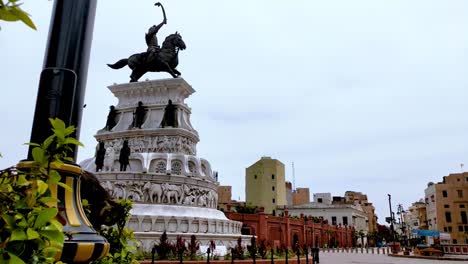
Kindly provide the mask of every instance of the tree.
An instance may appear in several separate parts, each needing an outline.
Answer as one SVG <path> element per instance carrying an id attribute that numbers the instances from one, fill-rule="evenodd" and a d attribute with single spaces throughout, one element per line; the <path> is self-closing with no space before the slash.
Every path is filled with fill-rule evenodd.
<path id="1" fill-rule="evenodd" d="M 21 21 L 28 26 L 33 29 L 36 30 L 36 26 L 30 18 L 29 14 L 22 10 L 20 7 L 23 4 L 16 0 L 0 0 L 0 20 L 8 21 L 10 22 Z"/>

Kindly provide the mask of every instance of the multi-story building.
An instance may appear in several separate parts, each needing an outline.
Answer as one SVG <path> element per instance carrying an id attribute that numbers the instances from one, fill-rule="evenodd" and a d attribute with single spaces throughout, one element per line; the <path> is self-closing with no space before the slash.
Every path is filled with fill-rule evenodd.
<path id="1" fill-rule="evenodd" d="M 346 202 L 352 203 L 356 205 L 360 205 L 365 212 L 366 212 L 368 220 L 368 230 L 371 232 L 376 232 L 377 230 L 377 217 L 375 213 L 375 208 L 372 203 L 368 201 L 367 195 L 360 192 L 351 191 L 347 191 L 346 190 L 345 195 Z"/>
<path id="2" fill-rule="evenodd" d="M 293 198 L 292 183 L 288 181 L 285 182 L 286 194 L 286 199 L 287 203 L 285 203 L 289 206 L 293 205 Z"/>
<path id="3" fill-rule="evenodd" d="M 287 205 L 286 195 L 285 172 L 285 167 L 283 163 L 276 159 L 272 159 L 271 157 L 262 157 L 261 159 L 246 169 L 245 185 L 246 191 L 246 203 L 254 206 L 263 207 L 266 213 L 276 215 L 276 206 L 283 206 Z"/>
<path id="4" fill-rule="evenodd" d="M 368 221 L 367 214 L 359 204 L 344 203 L 344 199 L 337 199 L 341 197 L 332 197 L 330 193 L 318 193 L 313 195 L 314 199 L 312 203 L 286 207 L 284 208 L 278 208 L 278 212 L 282 213 L 287 209 L 290 216 L 301 216 L 299 215 L 318 217 L 325 220 L 332 225 L 353 227 L 355 231 L 360 232 L 361 230 L 364 234 L 368 234 Z M 362 241 L 358 239 L 358 243 L 362 242 L 366 245 L 367 240 Z"/>
<path id="5" fill-rule="evenodd" d="M 292 205 L 310 204 L 310 195 L 309 188 L 295 188 L 297 189 L 293 191 L 292 196 Z"/>
<path id="6" fill-rule="evenodd" d="M 405 225 L 405 230 L 406 230 L 405 234 L 408 235 L 412 234 L 412 231 L 417 229 L 426 230 L 428 229 L 426 211 L 426 203 L 421 199 L 420 201 L 416 202 L 413 203 L 407 210 L 402 213 L 402 221 Z"/>
<path id="7" fill-rule="evenodd" d="M 468 172 L 456 173 L 443 177 L 443 181 L 436 184 L 430 182 L 425 191 L 426 213 L 427 213 L 428 229 L 435 229 L 441 232 L 449 233 L 453 244 L 468 244 Z"/>
<path id="8" fill-rule="evenodd" d="M 232 205 L 231 204 L 232 198 L 232 186 L 220 186 L 222 185 L 218 186 L 218 209 L 221 210 L 226 211 L 228 206 Z"/>

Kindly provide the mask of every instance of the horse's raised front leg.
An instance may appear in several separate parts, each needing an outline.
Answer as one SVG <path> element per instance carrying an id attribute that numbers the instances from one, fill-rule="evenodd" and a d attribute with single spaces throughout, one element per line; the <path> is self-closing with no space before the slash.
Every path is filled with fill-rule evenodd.
<path id="1" fill-rule="evenodd" d="M 178 72 L 180 76 L 180 72 L 179 72 L 176 70 L 171 68 L 169 64 L 166 62 L 164 62 L 165 67 L 166 69 L 165 71 L 172 75 L 173 78 L 177 78 L 179 76 L 174 72 Z"/>

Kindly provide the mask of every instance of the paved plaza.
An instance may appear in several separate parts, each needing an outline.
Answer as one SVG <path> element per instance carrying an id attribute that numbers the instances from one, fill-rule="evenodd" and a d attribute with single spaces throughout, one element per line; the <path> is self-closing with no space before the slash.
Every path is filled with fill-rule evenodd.
<path id="1" fill-rule="evenodd" d="M 386 255 L 369 254 L 343 253 L 328 253 L 320 252 L 320 264 L 437 264 L 459 264 L 467 262 L 459 261 L 437 260 L 406 258 L 390 257 Z"/>

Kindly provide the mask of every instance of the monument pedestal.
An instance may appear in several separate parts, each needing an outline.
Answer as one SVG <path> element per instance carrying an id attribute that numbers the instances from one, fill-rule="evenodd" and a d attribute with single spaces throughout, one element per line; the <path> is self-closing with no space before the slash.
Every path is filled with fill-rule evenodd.
<path id="1" fill-rule="evenodd" d="M 144 251 L 151 251 L 152 246 L 158 241 L 161 234 L 165 231 L 170 239 L 180 235 L 189 240 L 192 234 L 205 246 L 212 240 L 218 245 L 233 247 L 241 233 L 242 222 L 228 220 L 222 212 L 216 209 L 218 204 L 217 181 L 217 172 L 213 171 L 208 161 L 196 155 L 196 145 L 199 141 L 198 133 L 192 126 L 190 120 L 191 110 L 184 100 L 196 91 L 183 78 L 176 78 L 110 85 L 109 89 L 118 98 L 116 124 L 113 128 L 100 130 L 95 136 L 98 142 L 104 142 L 105 153 L 102 170 L 97 171 L 96 175 L 105 189 L 116 199 L 130 199 L 135 203 L 127 226 L 135 231 L 135 236 Z M 125 140 L 130 148 L 129 164 L 126 171 L 120 171 L 119 155 Z M 140 101 L 145 110 L 141 128 L 135 127 L 138 114 L 136 108 Z M 82 162 L 82 167 L 89 171 L 96 171 L 95 157 Z M 174 108 L 167 106 L 170 99 Z"/>

